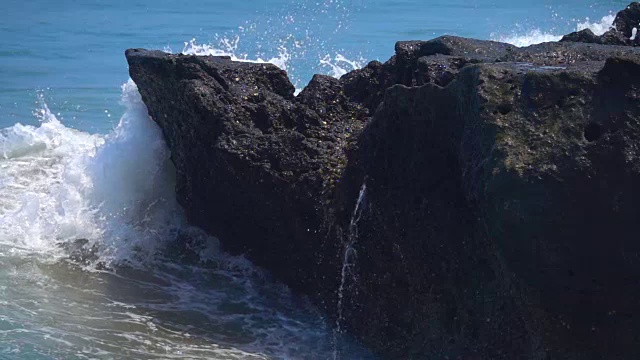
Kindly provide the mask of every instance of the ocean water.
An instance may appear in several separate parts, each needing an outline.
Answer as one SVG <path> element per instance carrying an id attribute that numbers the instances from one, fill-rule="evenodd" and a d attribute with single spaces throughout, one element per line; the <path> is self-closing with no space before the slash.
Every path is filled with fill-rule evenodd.
<path id="1" fill-rule="evenodd" d="M 0 359 L 370 359 L 374 356 L 345 334 L 336 334 L 334 327 L 303 297 L 293 294 L 243 257 L 224 254 L 215 238 L 187 225 L 174 194 L 174 170 L 159 129 L 148 117 L 134 83 L 129 80 L 124 49 L 141 47 L 196 54 L 228 54 L 239 60 L 272 62 L 287 71 L 298 90 L 316 73 L 339 76 L 374 59 L 388 60 L 396 40 L 428 39 L 445 34 L 500 40 L 520 46 L 559 39 L 565 33 L 588 27 L 598 34 L 608 30 L 614 14 L 628 4 L 624 1 L 487 1 L 329 0 L 175 1 L 3 0 L 0 15 L 0 246 Z"/>

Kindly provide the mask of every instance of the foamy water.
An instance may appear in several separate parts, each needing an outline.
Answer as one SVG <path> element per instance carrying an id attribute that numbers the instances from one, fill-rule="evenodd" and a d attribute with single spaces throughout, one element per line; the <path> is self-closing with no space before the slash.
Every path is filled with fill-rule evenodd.
<path id="1" fill-rule="evenodd" d="M 289 51 L 285 46 L 280 46 L 278 55 L 267 60 L 258 57 L 252 58 L 247 54 L 242 54 L 238 53 L 238 46 L 241 38 L 237 36 L 231 39 L 225 38 L 220 39 L 217 44 L 199 44 L 195 38 L 185 43 L 181 53 L 187 55 L 214 56 L 228 56 L 235 61 L 259 63 L 270 63 L 275 65 L 281 69 L 287 71 L 290 67 L 291 56 Z M 365 59 L 351 60 L 338 53 L 332 56 L 328 54 L 317 60 L 318 64 L 324 69 L 326 74 L 338 78 L 350 71 L 362 68 L 364 64 Z M 296 88 L 296 94 L 302 90 L 300 86 L 300 80 L 294 73 L 289 75 Z M 170 48 L 164 50 L 171 52 Z"/>
<path id="2" fill-rule="evenodd" d="M 42 122 L 38 127 L 17 124 L 1 131 L 0 182 L 0 353 L 17 357 L 72 358 L 133 358 L 296 359 L 301 354 L 310 359 L 325 359 L 334 350 L 331 329 L 307 301 L 293 296 L 286 287 L 273 282 L 244 258 L 229 256 L 219 251 L 217 240 L 186 224 L 175 198 L 175 171 L 159 128 L 149 117 L 133 81 L 122 86 L 122 102 L 126 110 L 116 128 L 108 135 L 92 135 L 65 127 L 49 110 L 44 101 L 36 114 Z M 370 356 L 355 347 L 346 345 L 357 357 Z"/>
<path id="3" fill-rule="evenodd" d="M 545 31 L 535 28 L 521 33 L 515 33 L 507 35 L 492 34 L 492 39 L 498 41 L 509 43 L 519 47 L 522 47 L 545 42 L 558 41 L 566 34 L 561 34 Z M 613 22 L 615 18 L 615 14 L 610 14 L 603 17 L 598 21 L 593 22 L 588 18 L 576 21 L 575 30 L 576 31 L 580 31 L 585 29 L 589 29 L 596 35 L 601 35 L 613 27 Z"/>
<path id="4" fill-rule="evenodd" d="M 4 185 L 0 189 L 0 243 L 15 244 L 26 250 L 54 254 L 67 242 L 86 238 L 91 244 L 99 247 L 102 262 L 108 264 L 129 261 L 134 249 L 143 249 L 139 254 L 153 254 L 158 246 L 170 238 L 170 233 L 182 225 L 182 216 L 174 195 L 173 167 L 159 129 L 149 118 L 134 83 L 130 81 L 123 86 L 122 102 L 127 109 L 117 127 L 108 135 L 92 135 L 66 127 L 51 113 L 44 101 L 36 114 L 40 117 L 41 125 L 37 127 L 18 124 L 2 130 L 0 137 L 0 148 L 2 152 L 0 182 Z"/>

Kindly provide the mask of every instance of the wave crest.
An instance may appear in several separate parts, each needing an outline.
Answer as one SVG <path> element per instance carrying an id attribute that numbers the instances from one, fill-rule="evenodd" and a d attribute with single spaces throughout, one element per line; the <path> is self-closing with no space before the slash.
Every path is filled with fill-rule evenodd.
<path id="1" fill-rule="evenodd" d="M 43 253 L 54 259 L 65 256 L 64 251 L 80 240 L 89 247 L 97 250 L 99 262 L 108 266 L 124 262 L 134 264 L 156 254 L 158 249 L 175 237 L 184 223 L 184 216 L 175 199 L 175 171 L 160 129 L 149 117 L 134 83 L 130 79 L 122 88 L 121 100 L 126 110 L 116 128 L 108 135 L 93 135 L 65 127 L 48 108 L 44 100 L 35 114 L 41 121 L 40 126 L 27 126 L 19 124 L 0 130 L 0 166 L 3 170 L 0 177 L 0 242 L 30 252 Z"/>
<path id="2" fill-rule="evenodd" d="M 547 31 L 537 28 L 522 32 L 516 32 L 506 35 L 492 33 L 490 39 L 511 44 L 519 47 L 523 47 L 545 42 L 558 41 L 564 36 Z M 592 23 L 588 17 L 581 21 L 576 21 L 575 31 L 579 31 L 589 29 L 597 35 L 601 35 L 612 28 L 615 15 L 610 13 L 610 14 L 603 17 L 598 21 Z"/>

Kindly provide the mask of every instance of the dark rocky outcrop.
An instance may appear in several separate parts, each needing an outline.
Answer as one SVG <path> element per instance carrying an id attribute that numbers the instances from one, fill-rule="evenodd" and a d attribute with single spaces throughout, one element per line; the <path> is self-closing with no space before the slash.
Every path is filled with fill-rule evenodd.
<path id="1" fill-rule="evenodd" d="M 575 42 L 592 43 L 601 44 L 604 42 L 600 36 L 594 34 L 591 29 L 582 29 L 584 30 L 577 31 L 566 35 L 562 37 L 561 41 L 566 42 Z"/>
<path id="2" fill-rule="evenodd" d="M 328 202 L 334 198 L 332 193 L 346 163 L 345 149 L 354 134 L 358 134 L 362 128 L 361 107 L 344 99 L 337 79 L 318 75 L 297 98 L 285 72 L 270 64 L 237 63 L 225 58 L 172 55 L 133 49 L 126 52 L 132 77 L 135 81 L 152 117 L 163 129 L 177 172 L 177 195 L 191 222 L 223 239 L 225 249 L 233 253 L 244 253 L 257 264 L 265 266 L 277 277 L 296 289 L 310 293 L 329 270 L 309 269 L 324 253 L 336 255 L 335 241 L 326 244 L 325 219 L 330 216 Z"/>
<path id="3" fill-rule="evenodd" d="M 612 25 L 612 28 L 600 36 L 595 35 L 590 29 L 586 29 L 569 34 L 563 37 L 560 41 L 565 42 L 578 42 L 614 45 L 639 46 L 640 42 L 640 37 L 633 37 L 633 28 L 640 30 L 640 3 L 634 2 L 617 14 Z"/>
<path id="4" fill-rule="evenodd" d="M 163 130 L 177 170 L 177 195 L 191 222 L 220 237 L 226 251 L 244 254 L 293 288 L 310 296 L 344 330 L 351 332 L 386 359 L 635 359 L 640 352 L 640 239 L 640 47 L 614 45 L 585 31 L 556 42 L 520 48 L 506 44 L 447 36 L 428 41 L 398 42 L 395 55 L 386 63 L 373 62 L 338 79 L 317 75 L 297 97 L 284 72 L 269 64 L 236 63 L 225 58 L 173 55 L 143 50 L 127 50 L 130 72 L 152 117 Z M 616 17 L 617 28 L 635 20 L 635 3 Z"/>
<path id="5" fill-rule="evenodd" d="M 616 31 L 620 32 L 624 36 L 631 37 L 632 33 L 632 29 L 640 27 L 640 3 L 636 2 L 633 2 L 622 11 L 618 12 L 614 20 L 613 25 Z"/>

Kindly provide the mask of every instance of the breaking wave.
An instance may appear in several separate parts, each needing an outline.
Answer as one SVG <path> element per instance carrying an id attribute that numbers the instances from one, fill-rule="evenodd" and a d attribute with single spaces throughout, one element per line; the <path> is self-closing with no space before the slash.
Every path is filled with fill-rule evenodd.
<path id="1" fill-rule="evenodd" d="M 537 28 L 522 32 L 517 32 L 507 35 L 492 34 L 491 37 L 494 40 L 509 43 L 519 47 L 522 47 L 545 42 L 557 41 L 561 39 L 563 35 L 559 35 L 553 31 L 549 32 Z M 589 29 L 597 35 L 601 35 L 613 27 L 613 22 L 615 18 L 615 14 L 609 14 L 596 21 L 592 22 L 588 17 L 583 20 L 574 20 L 575 24 L 575 31 Z"/>
<path id="2" fill-rule="evenodd" d="M 126 109 L 118 125 L 108 135 L 94 135 L 65 127 L 42 100 L 35 114 L 40 119 L 40 126 L 14 125 L 0 131 L 0 309 L 0 353 L 51 358 L 67 358 L 73 353 L 76 358 L 192 358 L 247 359 L 294 358 L 327 359 L 333 351 L 331 329 L 306 300 L 295 296 L 284 286 L 269 280 L 265 273 L 240 256 L 232 256 L 219 251 L 218 240 L 187 224 L 175 197 L 175 171 L 160 130 L 150 118 L 134 83 L 129 80 L 122 88 L 122 102 Z M 365 351 L 353 346 L 351 350 L 357 358 L 369 357 Z"/>
<path id="3" fill-rule="evenodd" d="M 0 130 L 1 165 L 3 170 L 0 174 L 0 242 L 19 246 L 26 251 L 45 252 L 53 257 L 62 256 L 65 246 L 80 240 L 98 251 L 101 263 L 108 265 L 126 262 L 136 264 L 134 257 L 152 254 L 183 225 L 183 217 L 174 196 L 174 170 L 159 128 L 148 116 L 134 83 L 130 81 L 123 85 L 122 103 L 126 106 L 126 112 L 115 129 L 109 135 L 94 135 L 64 127 L 40 97 L 40 108 L 35 112 L 41 122 L 40 126 L 27 126 L 19 124 Z"/>

